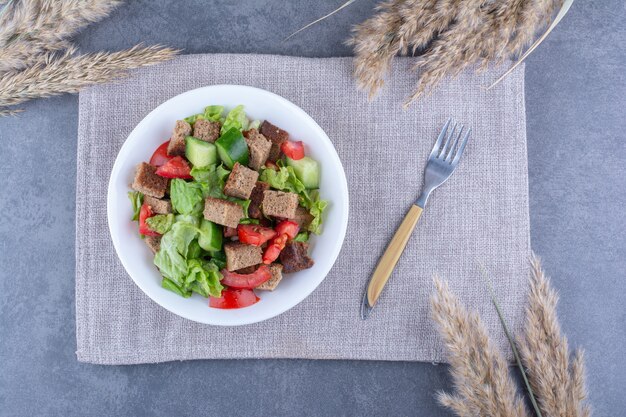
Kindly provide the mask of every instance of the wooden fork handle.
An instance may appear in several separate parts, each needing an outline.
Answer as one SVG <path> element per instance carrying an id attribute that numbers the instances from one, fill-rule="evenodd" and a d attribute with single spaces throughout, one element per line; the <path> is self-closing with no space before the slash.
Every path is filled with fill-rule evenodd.
<path id="1" fill-rule="evenodd" d="M 370 307 L 374 306 L 397 263 L 422 213 L 423 209 L 416 205 L 412 206 L 403 220 L 379 261 L 377 266 L 368 285 L 367 292 L 367 301 Z"/>

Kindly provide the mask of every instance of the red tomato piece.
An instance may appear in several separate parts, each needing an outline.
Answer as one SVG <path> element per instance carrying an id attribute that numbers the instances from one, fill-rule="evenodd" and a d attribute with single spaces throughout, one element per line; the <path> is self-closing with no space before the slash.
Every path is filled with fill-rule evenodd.
<path id="1" fill-rule="evenodd" d="M 299 160 L 305 157 L 304 149 L 303 141 L 295 141 L 297 142 L 290 141 L 286 141 L 281 144 L 281 151 L 289 158 L 293 160 Z"/>
<path id="2" fill-rule="evenodd" d="M 247 244 L 256 246 L 260 246 L 264 243 L 275 236 L 276 236 L 276 232 L 272 228 L 251 224 L 247 225 L 241 224 L 237 228 L 238 236 L 240 242 Z"/>
<path id="3" fill-rule="evenodd" d="M 300 227 L 297 223 L 289 220 L 282 220 L 275 228 L 276 233 L 280 235 L 285 234 L 291 239 L 295 238 L 299 231 Z"/>
<path id="4" fill-rule="evenodd" d="M 237 228 L 227 227 L 229 226 L 224 226 L 224 237 L 232 237 L 237 236 L 238 232 L 237 233 Z"/>
<path id="5" fill-rule="evenodd" d="M 160 234 L 150 229 L 146 222 L 146 219 L 155 215 L 152 211 L 151 207 L 145 203 L 140 207 L 139 220 L 139 230 L 140 234 L 147 236 L 160 236 Z"/>
<path id="6" fill-rule="evenodd" d="M 159 167 L 166 164 L 172 157 L 167 154 L 167 151 L 170 139 L 162 144 L 156 149 L 151 158 L 149 163 L 155 167 Z"/>
<path id="7" fill-rule="evenodd" d="M 251 289 L 233 289 L 226 287 L 222 291 L 222 296 L 218 298 L 210 296 L 209 301 L 209 306 L 214 308 L 223 309 L 234 309 L 246 307 L 257 303 L 260 299 Z"/>
<path id="8" fill-rule="evenodd" d="M 253 289 L 267 281 L 271 278 L 271 273 L 269 267 L 266 265 L 261 265 L 256 271 L 250 274 L 240 274 L 235 272 L 231 272 L 225 269 L 221 271 L 223 275 L 222 284 L 235 289 Z"/>
<path id="9" fill-rule="evenodd" d="M 172 178 L 191 179 L 190 170 L 191 170 L 189 164 L 185 159 L 180 156 L 177 156 L 172 158 L 163 165 L 157 168 L 156 174 L 168 178 Z"/>
<path id="10" fill-rule="evenodd" d="M 265 250 L 263 254 L 262 259 L 264 264 L 268 265 L 275 261 L 278 257 L 280 253 L 284 248 L 289 238 L 287 234 L 281 234 L 269 241 L 269 244 Z"/>

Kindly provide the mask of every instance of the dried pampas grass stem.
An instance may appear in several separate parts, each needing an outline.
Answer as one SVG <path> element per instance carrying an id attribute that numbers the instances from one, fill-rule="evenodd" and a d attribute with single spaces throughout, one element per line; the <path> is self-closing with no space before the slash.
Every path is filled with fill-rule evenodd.
<path id="1" fill-rule="evenodd" d="M 531 263 L 532 272 L 524 332 L 518 339 L 517 346 L 508 330 L 493 291 L 487 279 L 492 299 L 521 371 L 537 417 L 589 417 L 591 412 L 586 400 L 583 353 L 578 350 L 571 360 L 567 339 L 562 335 L 556 312 L 557 296 L 541 268 L 538 258 L 533 256 Z M 468 312 L 450 291 L 447 284 L 435 277 L 435 291 L 431 299 L 433 316 L 449 352 L 449 357 L 456 393 L 439 393 L 439 402 L 454 411 L 458 416 L 465 417 L 528 416 L 523 401 L 517 394 L 508 369 L 508 365 L 500 352 L 491 345 L 486 330 L 476 313 Z"/>
<path id="2" fill-rule="evenodd" d="M 120 4 L 121 0 L 23 0 L 5 6 L 4 12 L 0 17 L 0 73 L 24 69 L 38 61 L 42 53 L 70 48 L 70 44 L 67 38 L 73 35 L 87 25 L 105 17 L 116 7 Z"/>
<path id="3" fill-rule="evenodd" d="M 476 313 L 469 313 L 449 290 L 448 284 L 435 277 L 435 292 L 431 298 L 432 314 L 448 350 L 452 375 L 457 394 L 439 393 L 439 400 L 441 404 L 451 409 L 460 416 L 521 417 L 529 417 L 522 398 L 517 395 L 515 385 L 508 372 L 508 364 L 502 353 L 490 343 L 486 329 Z"/>
<path id="4" fill-rule="evenodd" d="M 455 76 L 469 66 L 478 65 L 479 70 L 484 70 L 491 63 L 500 64 L 506 60 L 518 57 L 524 49 L 528 47 L 542 28 L 547 27 L 556 8 L 561 7 L 554 22 L 544 33 L 494 85 L 501 81 L 539 45 L 568 11 L 574 0 L 503 0 L 497 1 L 469 0 L 387 0 L 377 6 L 375 15 L 353 28 L 353 34 L 346 44 L 352 46 L 355 54 L 355 65 L 354 74 L 359 88 L 367 91 L 371 99 L 383 87 L 385 78 L 396 55 L 407 55 L 421 52 L 420 58 L 413 69 L 419 73 L 417 85 L 405 102 L 405 107 L 418 98 L 431 92 L 445 77 Z M 318 19 L 292 34 L 288 38 L 336 13 L 354 2 L 349 0 L 332 12 Z"/>
<path id="5" fill-rule="evenodd" d="M 520 356 L 515 342 L 506 322 L 504 315 L 497 300 L 494 289 L 483 264 L 479 264 L 482 274 L 488 288 L 492 302 L 511 348 L 517 365 L 520 371 L 534 410 L 537 417 L 543 417 L 540 409 L 537 403 L 534 393 L 530 384 Z"/>
<path id="6" fill-rule="evenodd" d="M 571 364 L 567 338 L 562 335 L 556 312 L 556 307 L 558 299 L 556 292 L 552 289 L 537 257 L 533 257 L 531 261 L 532 272 L 529 302 L 526 312 L 524 335 L 518 339 L 518 345 L 532 388 L 536 395 L 541 409 L 546 416 L 558 416 L 587 417 L 591 414 L 589 406 L 585 402 L 587 396 L 584 380 L 584 372 L 583 355 L 581 351 L 576 352 Z"/>
<path id="7" fill-rule="evenodd" d="M 1 107 L 18 105 L 28 100 L 41 97 L 48 97 L 64 93 L 74 93 L 89 85 L 104 83 L 128 74 L 128 70 L 155 64 L 168 60 L 174 57 L 179 51 L 159 46 L 145 47 L 138 45 L 130 49 L 111 53 L 101 53 L 73 56 L 74 48 L 62 54 L 49 53 L 43 56 L 31 67 L 23 71 L 4 75 L 0 81 L 0 111 L 16 111 Z"/>

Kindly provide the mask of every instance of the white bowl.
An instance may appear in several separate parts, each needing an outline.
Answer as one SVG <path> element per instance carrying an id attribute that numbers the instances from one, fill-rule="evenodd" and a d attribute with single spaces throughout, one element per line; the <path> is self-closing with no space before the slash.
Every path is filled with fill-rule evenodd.
<path id="1" fill-rule="evenodd" d="M 114 164 L 109 183 L 107 204 L 108 222 L 113 243 L 120 260 L 129 275 L 144 293 L 161 306 L 180 316 L 200 323 L 232 326 L 259 322 L 276 316 L 295 306 L 315 290 L 324 279 L 333 265 L 342 247 L 347 226 L 349 209 L 347 181 L 341 162 L 329 138 L 316 122 L 298 106 L 275 94 L 253 87 L 233 85 L 217 85 L 195 89 L 169 99 L 146 116 L 131 133 L 121 148 Z M 320 195 L 330 203 L 324 215 L 323 232 L 318 236 L 312 235 L 310 242 L 310 255 L 316 263 L 312 268 L 285 276 L 275 291 L 256 291 L 262 300 L 252 306 L 234 310 L 222 310 L 208 307 L 208 300 L 196 294 L 189 298 L 185 299 L 161 287 L 161 277 L 153 262 L 154 256 L 139 236 L 137 223 L 131 221 L 132 211 L 127 194 L 137 164 L 148 160 L 155 149 L 169 138 L 176 120 L 201 112 L 204 107 L 211 104 L 224 105 L 227 111 L 240 104 L 244 104 L 246 113 L 250 119 L 267 120 L 289 132 L 292 138 L 304 141 L 306 153 L 319 162 L 321 166 Z"/>

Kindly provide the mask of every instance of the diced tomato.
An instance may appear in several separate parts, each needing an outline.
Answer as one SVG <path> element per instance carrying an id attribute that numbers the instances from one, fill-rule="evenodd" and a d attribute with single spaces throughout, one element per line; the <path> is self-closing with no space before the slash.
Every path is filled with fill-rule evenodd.
<path id="1" fill-rule="evenodd" d="M 222 295 L 220 298 L 212 297 L 209 298 L 209 306 L 214 308 L 223 309 L 235 309 L 250 306 L 258 302 L 261 299 L 250 289 L 233 289 L 226 287 L 222 290 Z"/>
<path id="2" fill-rule="evenodd" d="M 299 160 L 305 157 L 304 149 L 303 141 L 286 141 L 281 144 L 281 150 L 285 156 L 289 158 L 295 160 Z"/>
<path id="3" fill-rule="evenodd" d="M 276 236 L 276 232 L 270 228 L 252 224 L 245 225 L 240 223 L 237 228 L 238 236 L 240 242 L 251 245 L 256 246 L 260 246 L 267 241 L 275 236 Z"/>
<path id="4" fill-rule="evenodd" d="M 281 234 L 270 240 L 268 245 L 263 254 L 262 259 L 264 264 L 268 265 L 275 261 L 279 257 L 280 253 L 284 248 L 289 238 L 287 234 Z"/>
<path id="5" fill-rule="evenodd" d="M 277 171 L 279 170 L 279 168 L 275 163 L 270 161 L 266 161 L 265 166 L 266 168 L 271 169 Z"/>
<path id="6" fill-rule="evenodd" d="M 256 271 L 250 274 L 240 274 L 235 272 L 231 272 L 225 269 L 221 271 L 223 275 L 222 284 L 235 289 L 253 289 L 267 281 L 271 278 L 271 273 L 269 267 L 266 265 L 261 265 Z"/>
<path id="7" fill-rule="evenodd" d="M 237 228 L 227 227 L 229 226 L 224 226 L 224 237 L 232 237 L 237 236 L 238 232 L 237 233 Z"/>
<path id="8" fill-rule="evenodd" d="M 288 235 L 289 239 L 295 238 L 299 231 L 300 227 L 297 223 L 289 220 L 282 220 L 275 228 L 276 233 L 280 235 L 284 234 Z"/>
<path id="9" fill-rule="evenodd" d="M 279 257 L 281 250 L 278 246 L 274 245 L 268 245 L 263 254 L 263 263 L 267 265 L 271 264 L 273 262 Z"/>
<path id="10" fill-rule="evenodd" d="M 180 156 L 175 156 L 168 161 L 163 165 L 157 168 L 156 174 L 168 178 L 172 178 L 191 179 L 189 163 L 185 159 Z"/>
<path id="11" fill-rule="evenodd" d="M 149 163 L 155 167 L 159 167 L 167 163 L 172 157 L 167 154 L 167 151 L 170 139 L 162 144 L 156 149 L 151 158 Z"/>
<path id="12" fill-rule="evenodd" d="M 146 222 L 146 219 L 155 215 L 152 211 L 151 207 L 147 204 L 144 203 L 140 208 L 139 219 L 139 230 L 140 234 L 147 236 L 160 236 L 160 234 L 150 229 Z"/>

